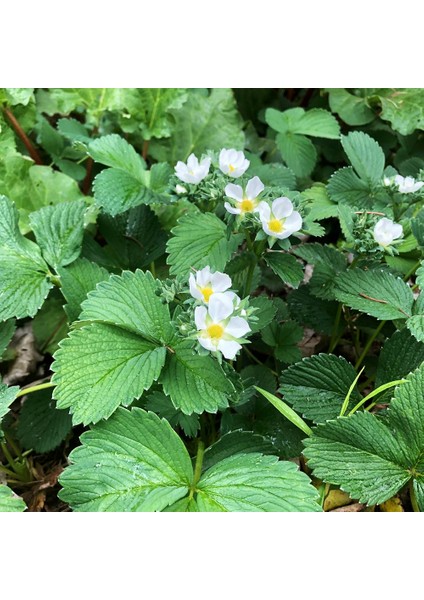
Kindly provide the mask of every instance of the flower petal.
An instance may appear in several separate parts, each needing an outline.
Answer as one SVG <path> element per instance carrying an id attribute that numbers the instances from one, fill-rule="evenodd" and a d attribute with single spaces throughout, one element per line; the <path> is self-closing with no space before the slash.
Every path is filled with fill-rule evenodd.
<path id="1" fill-rule="evenodd" d="M 272 204 L 272 212 L 274 216 L 278 219 L 287 218 L 292 214 L 293 210 L 293 205 L 289 198 L 281 197 L 274 200 Z"/>
<path id="2" fill-rule="evenodd" d="M 269 221 L 271 214 L 271 209 L 268 203 L 264 201 L 262 201 L 258 204 L 257 209 L 256 209 L 262 222 L 266 221 L 267 222 Z"/>
<path id="3" fill-rule="evenodd" d="M 241 186 L 230 183 L 226 186 L 224 191 L 226 196 L 235 200 L 239 202 L 242 201 L 243 197 L 243 191 Z"/>
<path id="4" fill-rule="evenodd" d="M 236 215 L 240 215 L 241 213 L 241 209 L 236 208 L 231 205 L 230 203 L 226 202 L 225 201 L 224 206 L 229 213 Z"/>
<path id="5" fill-rule="evenodd" d="M 192 297 L 198 300 L 203 300 L 203 297 L 196 284 L 196 282 L 195 278 L 193 274 L 190 274 L 189 281 L 189 283 L 190 293 Z"/>
<path id="6" fill-rule="evenodd" d="M 187 164 L 188 169 L 193 170 L 197 169 L 199 166 L 199 162 L 196 156 L 193 153 L 188 157 Z"/>
<path id="7" fill-rule="evenodd" d="M 207 265 L 202 269 L 197 271 L 196 276 L 196 281 L 198 286 L 201 287 L 206 287 L 209 282 L 210 284 L 211 277 L 211 273 L 209 265 Z"/>
<path id="8" fill-rule="evenodd" d="M 296 232 L 300 230 L 302 226 L 302 218 L 299 212 L 295 211 L 293 211 L 291 215 L 286 218 L 284 224 L 284 228 L 290 231 L 290 234 Z"/>
<path id="9" fill-rule="evenodd" d="M 214 292 L 223 292 L 232 286 L 232 282 L 231 278 L 227 274 L 219 272 L 215 272 L 217 273 L 212 274 L 210 281 L 211 281 L 211 286 Z"/>
<path id="10" fill-rule="evenodd" d="M 227 359 L 233 360 L 237 353 L 241 348 L 241 345 L 234 341 L 230 341 L 221 339 L 218 344 L 217 349 L 222 352 L 223 356 Z"/>
<path id="11" fill-rule="evenodd" d="M 212 318 L 213 322 L 218 323 L 224 320 L 229 317 L 232 313 L 234 309 L 233 303 L 231 298 L 224 293 L 217 292 L 219 293 L 214 293 L 210 296 L 209 301 L 208 309 L 210 317 Z"/>
<path id="12" fill-rule="evenodd" d="M 217 350 L 216 346 L 212 343 L 211 338 L 207 337 L 198 336 L 198 342 L 199 342 L 201 346 L 210 351 L 215 351 Z"/>
<path id="13" fill-rule="evenodd" d="M 253 200 L 257 198 L 259 194 L 263 191 L 265 186 L 264 185 L 259 178 L 259 177 L 256 176 L 254 177 L 248 181 L 246 188 L 246 196 L 248 199 Z"/>
<path id="14" fill-rule="evenodd" d="M 231 317 L 228 324 L 225 328 L 225 334 L 228 334 L 236 338 L 240 338 L 250 331 L 252 330 L 246 320 L 240 317 Z"/>
<path id="15" fill-rule="evenodd" d="M 194 312 L 194 316 L 196 327 L 198 330 L 202 330 L 206 329 L 206 324 L 207 308 L 203 306 L 197 306 Z"/>

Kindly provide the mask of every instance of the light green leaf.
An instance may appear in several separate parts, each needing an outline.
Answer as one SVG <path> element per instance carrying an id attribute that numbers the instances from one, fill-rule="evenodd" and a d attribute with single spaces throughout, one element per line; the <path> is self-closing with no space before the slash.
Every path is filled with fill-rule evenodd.
<path id="1" fill-rule="evenodd" d="M 290 190 L 294 190 L 296 186 L 296 177 L 292 170 L 279 163 L 268 163 L 250 167 L 249 172 L 251 177 L 258 176 L 265 186 L 285 187 Z"/>
<path id="2" fill-rule="evenodd" d="M 67 303 L 64 307 L 70 322 L 75 321 L 81 312 L 81 304 L 87 297 L 88 292 L 94 290 L 97 284 L 108 279 L 110 275 L 108 271 L 95 263 L 81 257 L 66 267 L 57 269 L 61 280 L 61 291 Z"/>
<path id="3" fill-rule="evenodd" d="M 244 147 L 244 133 L 242 129 L 242 120 L 239 114 L 232 90 L 227 88 L 212 88 L 208 96 L 203 95 L 194 90 L 190 91 L 188 99 L 182 108 L 169 111 L 175 123 L 171 137 L 165 140 L 152 140 L 149 147 L 149 152 L 156 160 L 168 162 L 174 166 L 179 159 L 185 161 L 192 152 L 199 157 L 208 150 L 220 151 L 223 147 L 240 149 Z"/>
<path id="4" fill-rule="evenodd" d="M 408 285 L 401 279 L 388 272 L 373 270 L 363 271 L 357 268 L 340 274 L 335 283 L 334 292 L 337 299 L 353 309 L 361 311 L 381 320 L 406 319 L 412 314 L 413 294 Z"/>
<path id="5" fill-rule="evenodd" d="M 377 91 L 378 102 L 381 103 L 382 110 L 380 116 L 381 119 L 389 121 L 394 130 L 405 136 L 412 134 L 415 129 L 424 130 L 424 92 L 422 88 L 413 88 L 397 89 L 391 88 Z"/>
<path id="6" fill-rule="evenodd" d="M 415 338 L 420 342 L 424 342 L 424 315 L 415 315 L 406 320 L 406 325 Z"/>
<path id="7" fill-rule="evenodd" d="M 102 171 L 95 177 L 94 184 L 94 195 L 96 203 L 103 208 L 103 210 L 109 214 L 114 215 L 121 213 L 144 202 L 150 202 L 151 196 L 144 183 L 140 181 L 125 171 L 119 169 L 111 168 Z"/>
<path id="8" fill-rule="evenodd" d="M 136 179 L 142 181 L 145 174 L 146 167 L 146 163 L 136 151 L 133 146 L 128 143 L 124 138 L 116 134 L 110 134 L 96 139 L 90 142 L 88 149 L 89 154 L 95 161 L 112 168 L 121 170 L 131 175 Z"/>
<path id="9" fill-rule="evenodd" d="M 320 512 L 320 507 L 317 501 L 318 493 L 311 485 L 309 479 L 305 474 L 300 472 L 294 463 L 278 461 L 277 457 L 254 453 L 245 455 L 238 454 L 222 460 L 203 474 L 197 486 L 197 503 L 200 511 L 211 512 Z"/>
<path id="10" fill-rule="evenodd" d="M 101 419 L 109 417 L 120 404 L 128 405 L 137 398 L 157 380 L 164 365 L 166 352 L 165 348 L 144 339 L 131 331 L 101 323 L 93 324 L 71 332 L 68 338 L 62 341 L 56 354 L 52 369 L 54 373 L 52 380 L 56 385 L 54 393 L 58 408 L 70 408 L 74 424 L 81 423 L 85 424 L 97 422 Z"/>
<path id="11" fill-rule="evenodd" d="M 294 172 L 297 177 L 306 177 L 311 174 L 315 166 L 317 158 L 317 152 L 315 147 L 311 141 L 306 137 L 301 135 L 288 132 L 284 134 L 278 133 L 276 139 L 277 146 L 281 153 L 283 159 L 289 168 Z"/>
<path id="12" fill-rule="evenodd" d="M 346 89 L 338 88 L 326 89 L 329 94 L 329 102 L 331 110 L 339 115 L 345 123 L 352 126 L 363 125 L 367 124 L 374 120 L 376 115 L 369 107 L 366 103 L 365 98 L 351 94 Z"/>
<path id="13" fill-rule="evenodd" d="M 182 341 L 175 345 L 172 352 L 168 353 L 166 365 L 161 374 L 160 381 L 166 394 L 170 396 L 175 408 L 179 409 L 184 413 L 190 415 L 194 413 L 200 414 L 205 411 L 213 413 L 228 406 L 229 399 L 235 392 L 235 388 L 216 360 L 210 356 L 201 356 L 194 351 L 190 342 Z"/>
<path id="14" fill-rule="evenodd" d="M 338 139 L 340 136 L 340 129 L 337 120 L 327 110 L 314 108 L 307 111 L 297 106 L 296 108 L 288 109 L 282 112 L 272 108 L 267 109 L 265 113 L 265 121 L 276 131 L 283 134 L 291 133 L 331 139 Z"/>
<path id="15" fill-rule="evenodd" d="M 54 402 L 51 398 L 51 390 L 43 390 L 43 391 L 32 393 L 26 399 L 20 412 L 17 430 L 18 439 L 24 449 L 32 449 L 38 453 L 44 453 L 52 451 L 62 443 L 70 432 L 72 428 L 72 419 L 68 412 L 63 410 L 57 410 Z"/>
<path id="16" fill-rule="evenodd" d="M 381 183 L 383 175 L 385 160 L 384 152 L 378 143 L 366 133 L 358 131 L 354 131 L 341 138 L 342 145 L 347 155 L 352 166 L 360 178 L 369 184 Z"/>
<path id="17" fill-rule="evenodd" d="M 301 413 L 305 418 L 321 423 L 338 416 L 347 393 L 356 376 L 353 366 L 343 358 L 330 354 L 318 354 L 304 359 L 300 362 L 290 367 L 282 373 L 280 390 L 287 402 L 293 405 L 294 410 Z M 351 396 L 349 407 L 350 409 L 362 398 L 355 387 Z"/>
<path id="18" fill-rule="evenodd" d="M 237 235 L 232 235 L 228 237 L 226 225 L 212 213 L 192 213 L 180 218 L 177 225 L 171 232 L 173 236 L 167 243 L 167 249 L 168 255 L 167 262 L 171 267 L 169 272 L 173 275 L 189 275 L 191 269 L 200 269 L 208 265 L 214 270 L 223 271 L 226 264 L 242 239 Z"/>
<path id="19" fill-rule="evenodd" d="M 18 386 L 9 387 L 4 384 L 0 382 L 0 421 L 8 412 L 10 406 L 16 398 L 17 394 L 20 391 Z"/>
<path id="20" fill-rule="evenodd" d="M 34 99 L 33 94 L 35 88 L 4 88 L 4 90 L 8 103 L 13 106 L 18 105 L 22 105 L 27 106 L 30 101 Z"/>
<path id="21" fill-rule="evenodd" d="M 0 512 L 22 512 L 26 510 L 26 506 L 24 501 L 20 497 L 16 496 L 10 488 L 6 485 L 0 484 Z"/>
<path id="22" fill-rule="evenodd" d="M 268 251 L 265 255 L 265 260 L 268 265 L 282 280 L 284 282 L 295 288 L 298 287 L 303 278 L 303 269 L 301 263 L 297 261 L 295 257 L 287 253 L 275 251 Z"/>
<path id="23" fill-rule="evenodd" d="M 335 202 L 343 204 L 344 203 L 350 207 L 365 208 L 370 208 L 373 204 L 373 199 L 368 184 L 358 177 L 355 173 L 352 167 L 345 167 L 333 173 L 328 184 L 328 192 L 331 199 Z"/>
<path id="24" fill-rule="evenodd" d="M 35 234 L 38 244 L 42 251 L 44 259 L 55 268 L 67 265 L 74 261 L 80 254 L 83 237 L 84 227 L 85 202 L 81 201 L 65 202 L 55 206 L 47 206 L 30 215 L 30 220 L 31 226 Z"/>
<path id="25" fill-rule="evenodd" d="M 82 446 L 73 451 L 70 456 L 71 464 L 59 478 L 64 489 L 59 493 L 61 499 L 69 504 L 74 511 L 95 512 L 145 512 L 160 511 L 187 495 L 193 474 L 190 458 L 182 441 L 174 431 L 166 420 L 161 420 L 153 413 L 148 413 L 136 407 L 131 412 L 120 408 L 107 422 L 99 424 L 81 436 Z"/>
<path id="26" fill-rule="evenodd" d="M 134 273 L 125 270 L 121 276 L 111 275 L 109 280 L 99 282 L 95 290 L 89 293 L 87 299 L 83 304 L 80 320 L 87 321 L 97 321 L 122 327 L 154 341 L 170 342 L 173 337 L 174 331 L 170 321 L 170 317 L 168 305 L 162 302 L 160 296 L 155 293 L 161 289 L 158 281 L 154 279 L 151 273 L 138 270 Z"/>

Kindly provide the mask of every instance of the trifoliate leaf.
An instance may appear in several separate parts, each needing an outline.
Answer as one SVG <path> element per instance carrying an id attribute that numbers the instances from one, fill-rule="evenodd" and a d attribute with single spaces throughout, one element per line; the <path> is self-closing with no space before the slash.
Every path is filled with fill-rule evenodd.
<path id="1" fill-rule="evenodd" d="M 192 213 L 179 218 L 178 224 L 171 232 L 173 236 L 167 243 L 167 249 L 168 255 L 167 262 L 171 267 L 169 272 L 173 275 L 189 275 L 191 269 L 200 269 L 208 265 L 214 270 L 223 271 L 226 264 L 242 239 L 237 234 L 228 236 L 226 226 L 218 217 L 209 213 Z"/>
<path id="2" fill-rule="evenodd" d="M 407 319 L 412 314 L 413 294 L 408 285 L 401 279 L 388 272 L 373 270 L 366 271 L 356 268 L 340 274 L 335 283 L 334 292 L 336 299 L 354 309 L 368 314 L 380 320 Z"/>
<path id="3" fill-rule="evenodd" d="M 10 488 L 6 485 L 0 484 L 0 512 L 22 512 L 26 510 L 26 505 L 24 501 L 20 497 L 16 496 Z"/>
<path id="4" fill-rule="evenodd" d="M 382 179 L 384 170 L 385 160 L 384 152 L 378 143 L 365 132 L 355 131 L 350 133 L 346 136 L 342 136 L 341 141 L 343 148 L 346 153 L 353 168 L 361 179 L 369 184 L 380 183 Z"/>
<path id="5" fill-rule="evenodd" d="M 57 410 L 54 402 L 51 398 L 51 391 L 46 390 L 30 394 L 24 403 L 20 412 L 17 430 L 18 439 L 24 449 L 33 449 L 35 452 L 42 453 L 50 452 L 60 445 L 72 429 L 72 419 L 68 412 L 63 410 Z"/>
<path id="6" fill-rule="evenodd" d="M 35 234 L 37 242 L 41 249 L 45 260 L 55 268 L 67 265 L 74 261 L 80 254 L 83 237 L 85 205 L 83 201 L 75 201 L 71 202 L 64 202 L 54 206 L 47 206 L 31 214 L 30 219 L 31 226 Z"/>
<path id="7" fill-rule="evenodd" d="M 338 485 L 352 497 L 368 504 L 380 504 L 393 496 L 407 483 L 412 479 L 417 502 L 420 510 L 424 510 L 423 482 L 424 422 L 424 412 L 422 408 L 422 399 L 424 395 L 424 364 L 408 377 L 408 382 L 397 387 L 384 421 L 369 412 L 358 412 L 348 417 L 344 417 L 317 427 L 313 436 L 304 442 L 306 447 L 304 453 L 315 476 L 329 483 Z"/>
<path id="8" fill-rule="evenodd" d="M 81 257 L 66 267 L 57 270 L 61 280 L 61 291 L 67 302 L 64 308 L 68 316 L 69 322 L 75 321 L 81 312 L 81 304 L 87 297 L 88 292 L 92 291 L 100 281 L 108 280 L 110 275 L 108 271 L 95 263 Z"/>
<path id="9" fill-rule="evenodd" d="M 55 355 L 55 361 L 52 366 L 54 373 L 52 380 L 56 385 L 54 393 L 58 408 L 70 408 L 74 424 L 83 423 L 94 423 L 111 415 L 120 404 L 128 405 L 137 398 L 157 380 L 165 362 L 165 348 L 147 340 L 132 331 L 102 323 L 93 324 L 71 332 L 68 338 L 62 341 Z"/>
<path id="10" fill-rule="evenodd" d="M 321 510 L 317 500 L 317 492 L 306 475 L 300 472 L 294 463 L 278 461 L 277 457 L 254 453 L 250 454 L 237 454 L 222 460 L 203 474 L 197 486 L 197 505 L 202 512 L 317 512 Z"/>
<path id="11" fill-rule="evenodd" d="M 303 278 L 303 271 L 301 263 L 296 260 L 294 256 L 283 252 L 274 251 L 270 251 L 265 254 L 265 261 L 282 280 L 283 282 L 288 284 L 295 288 L 298 287 Z"/>
<path id="12" fill-rule="evenodd" d="M 274 348 L 274 353 L 277 359 L 285 363 L 290 364 L 300 360 L 301 356 L 301 351 L 296 344 L 303 339 L 303 328 L 297 323 L 293 321 L 289 321 L 283 324 L 274 321 L 262 330 L 262 340 L 268 345 Z"/>
<path id="13" fill-rule="evenodd" d="M 190 342 L 183 341 L 173 346 L 172 351 L 168 353 L 165 367 L 162 372 L 160 379 L 165 393 L 171 397 L 172 402 L 176 408 L 189 415 L 193 413 L 201 414 L 205 411 L 213 413 L 228 406 L 229 399 L 235 392 L 235 388 L 216 360 L 210 356 L 201 356 L 194 351 Z"/>
<path id="14" fill-rule="evenodd" d="M 424 343 L 418 341 L 413 337 L 406 327 L 400 331 L 395 331 L 391 337 L 385 342 L 380 353 L 377 369 L 375 384 L 376 388 L 385 383 L 403 378 L 418 367 L 424 362 Z"/>
<path id="15" fill-rule="evenodd" d="M 170 398 L 159 392 L 152 392 L 148 397 L 145 406 L 146 410 L 156 413 L 160 418 L 164 418 L 169 422 L 172 427 L 180 427 L 188 437 L 195 437 L 200 427 L 199 417 L 197 414 L 187 415 L 174 407 L 170 399 Z"/>
<path id="16" fill-rule="evenodd" d="M 367 124 L 375 119 L 375 114 L 366 103 L 366 99 L 362 97 L 351 94 L 345 89 L 337 88 L 335 89 L 328 89 L 325 91 L 329 92 L 329 102 L 331 110 L 339 115 L 346 124 L 354 126 Z"/>
<path id="17" fill-rule="evenodd" d="M 201 94 L 195 90 L 191 90 L 187 100 L 181 108 L 169 110 L 174 125 L 170 138 L 163 140 L 152 140 L 149 147 L 149 152 L 156 160 L 168 162 L 174 166 L 178 160 L 186 161 L 189 155 L 193 152 L 199 159 L 202 154 L 209 150 L 219 151 L 223 148 L 235 148 L 240 149 L 244 147 L 244 133 L 242 129 L 242 120 L 238 112 L 232 89 L 226 88 L 213 88 L 208 95 Z"/>
<path id="18" fill-rule="evenodd" d="M 16 398 L 17 394 L 20 391 L 18 386 L 9 387 L 4 384 L 0 382 L 0 421 L 6 415 L 9 410 L 9 407 L 13 402 Z"/>
<path id="19" fill-rule="evenodd" d="M 255 433 L 241 430 L 235 430 L 224 435 L 216 442 L 205 451 L 202 467 L 203 472 L 226 458 L 239 454 L 258 453 L 271 455 L 276 453 L 276 449 L 271 442 L 260 435 Z"/>
<path id="20" fill-rule="evenodd" d="M 296 412 L 300 413 L 306 418 L 321 423 L 338 416 L 350 387 L 356 377 L 356 373 L 352 365 L 343 358 L 328 354 L 319 354 L 305 359 L 282 372 L 280 391 L 284 396 L 284 400 L 291 404 Z M 355 387 L 350 398 L 350 409 L 362 398 Z"/>
<path id="21" fill-rule="evenodd" d="M 10 342 L 14 334 L 16 327 L 16 323 L 15 319 L 10 319 L 0 323 L 0 360 Z"/>
<path id="22" fill-rule="evenodd" d="M 162 420 L 153 413 L 148 413 L 136 407 L 130 411 L 120 408 L 108 421 L 97 425 L 81 436 L 82 445 L 70 454 L 70 465 L 59 478 L 64 489 L 59 493 L 62 500 L 70 504 L 74 511 L 95 512 L 143 512 L 160 511 L 187 495 L 193 476 L 193 471 L 190 458 L 182 441 L 166 420 Z"/>
<path id="23" fill-rule="evenodd" d="M 124 271 L 121 276 L 115 275 L 110 276 L 109 280 L 98 283 L 96 289 L 90 292 L 82 305 L 83 309 L 79 320 L 88 321 L 97 321 L 114 325 L 124 328 L 150 339 L 167 343 L 172 339 L 174 331 L 170 321 L 170 317 L 168 305 L 162 302 L 160 296 L 155 292 L 160 291 L 159 282 L 153 278 L 151 273 L 138 270 L 134 272 Z"/>

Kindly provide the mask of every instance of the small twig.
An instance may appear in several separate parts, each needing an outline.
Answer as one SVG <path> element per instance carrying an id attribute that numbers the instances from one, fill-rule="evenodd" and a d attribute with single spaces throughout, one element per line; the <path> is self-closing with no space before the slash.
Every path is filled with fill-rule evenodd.
<path id="1" fill-rule="evenodd" d="M 37 165 L 42 165 L 43 163 L 39 154 L 32 142 L 25 132 L 12 112 L 8 107 L 3 107 L 3 111 L 13 128 L 18 137 L 19 137 L 25 146 L 30 156 Z"/>
<path id="2" fill-rule="evenodd" d="M 142 156 L 144 160 L 146 160 L 148 155 L 149 143 L 149 141 L 148 140 L 144 140 L 142 150 Z"/>

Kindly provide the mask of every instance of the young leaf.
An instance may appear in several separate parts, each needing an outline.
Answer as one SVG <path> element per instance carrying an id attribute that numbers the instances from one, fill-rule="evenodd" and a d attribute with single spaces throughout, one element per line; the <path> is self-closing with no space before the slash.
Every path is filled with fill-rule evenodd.
<path id="1" fill-rule="evenodd" d="M 419 510 L 424 511 L 424 478 L 422 474 L 422 458 L 424 451 L 424 412 L 422 408 L 422 400 L 424 393 L 424 365 L 421 365 L 415 372 L 408 376 L 407 383 L 397 387 L 384 421 L 369 412 L 357 412 L 351 416 L 338 419 L 317 427 L 312 437 L 304 442 L 306 447 L 304 453 L 315 475 L 326 482 L 338 485 L 352 497 L 368 504 L 380 504 L 394 495 L 411 479 Z"/>
<path id="2" fill-rule="evenodd" d="M 358 131 L 354 131 L 341 138 L 342 146 L 346 153 L 353 168 L 361 179 L 369 184 L 380 183 L 382 179 L 384 170 L 385 160 L 384 152 L 378 143 L 366 133 Z"/>
<path id="3" fill-rule="evenodd" d="M 0 513 L 5 512 L 22 512 L 26 510 L 26 505 L 24 501 L 20 497 L 16 496 L 10 488 L 4 484 L 0 484 Z"/>
<path id="4" fill-rule="evenodd" d="M 136 407 L 131 411 L 120 408 L 107 422 L 99 424 L 81 436 L 82 446 L 74 450 L 70 456 L 71 466 L 66 469 L 59 479 L 64 489 L 58 494 L 62 500 L 69 503 L 74 511 L 95 512 L 109 511 L 118 512 L 143 512 L 160 511 L 187 495 L 193 475 L 193 471 L 190 458 L 182 441 L 166 420 L 162 420 L 153 413 L 148 413 Z"/>
<path id="5" fill-rule="evenodd" d="M 30 394 L 24 403 L 20 413 L 17 429 L 18 438 L 21 444 L 24 449 L 32 449 L 38 453 L 44 453 L 49 452 L 58 447 L 70 432 L 72 428 L 72 419 L 68 412 L 63 410 L 57 410 L 54 402 L 51 398 L 51 390 L 46 390 Z"/>
<path id="6" fill-rule="evenodd" d="M 173 235 L 167 244 L 168 257 L 167 262 L 171 267 L 169 272 L 173 275 L 189 275 L 191 269 L 200 269 L 208 265 L 215 270 L 223 271 L 227 262 L 241 241 L 240 236 L 234 235 L 228 238 L 226 225 L 217 217 L 209 213 L 194 213 L 186 215 L 179 219 L 178 224 L 171 232 Z"/>
<path id="7" fill-rule="evenodd" d="M 64 202 L 54 206 L 47 206 L 30 215 L 30 222 L 38 243 L 42 251 L 44 259 L 53 267 L 55 268 L 67 265 L 74 261 L 80 254 L 83 237 L 84 223 L 85 203 L 82 201 Z"/>
<path id="8" fill-rule="evenodd" d="M 356 268 L 339 275 L 335 283 L 334 292 L 336 299 L 354 309 L 364 312 L 381 320 L 406 319 L 412 314 L 413 293 L 406 283 L 389 272 L 373 270 L 364 271 Z"/>
<path id="9" fill-rule="evenodd" d="M 296 412 L 301 413 L 304 417 L 317 423 L 321 423 L 338 416 L 347 393 L 356 376 L 353 366 L 342 357 L 329 354 L 319 354 L 305 359 L 282 372 L 280 391 L 283 395 L 285 400 L 291 404 Z M 355 387 L 350 400 L 349 407 L 350 409 L 362 398 Z"/>
<path id="10" fill-rule="evenodd" d="M 163 386 L 164 392 L 170 397 L 175 407 L 188 415 L 195 413 L 201 414 L 205 411 L 215 413 L 220 409 L 227 407 L 229 399 L 235 392 L 235 388 L 216 360 L 209 356 L 202 356 L 193 352 L 192 343 L 183 341 L 175 345 L 172 352 L 168 353 L 166 365 L 161 374 L 160 380 Z"/>
<path id="11" fill-rule="evenodd" d="M 317 512 L 321 510 L 317 500 L 318 494 L 311 484 L 309 478 L 299 470 L 295 464 L 290 462 L 280 462 L 277 457 L 252 453 L 250 454 L 237 454 L 220 461 L 203 474 L 197 486 L 197 504 L 200 511 L 211 512 Z"/>
<path id="12" fill-rule="evenodd" d="M 295 288 L 298 287 L 303 278 L 303 271 L 302 266 L 292 255 L 281 252 L 269 251 L 265 256 L 265 261 L 282 280 L 283 282 L 288 284 Z"/>
<path id="13" fill-rule="evenodd" d="M 52 380 L 56 385 L 54 393 L 58 408 L 70 408 L 74 424 L 81 423 L 85 424 L 97 422 L 101 419 L 109 417 L 120 404 L 128 405 L 137 398 L 157 380 L 164 365 L 166 352 L 165 348 L 143 338 L 140 334 L 104 323 L 95 323 L 71 332 L 68 338 L 63 341 L 55 355 L 55 361 L 52 366 L 54 373 Z"/>

